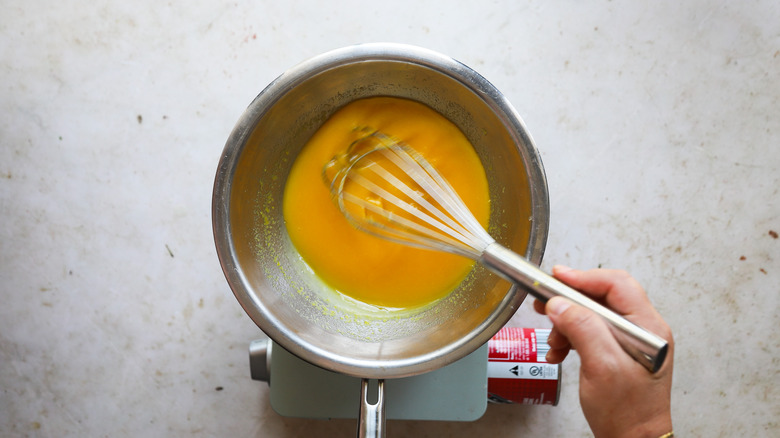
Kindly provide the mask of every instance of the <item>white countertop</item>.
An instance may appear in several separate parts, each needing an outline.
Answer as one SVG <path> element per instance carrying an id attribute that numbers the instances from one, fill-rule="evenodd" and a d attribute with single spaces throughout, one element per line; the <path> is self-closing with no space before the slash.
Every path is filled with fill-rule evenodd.
<path id="1" fill-rule="evenodd" d="M 651 298 L 674 329 L 677 345 L 673 401 L 675 428 L 681 436 L 772 436 L 780 426 L 780 335 L 780 240 L 769 234 L 780 229 L 780 26 L 780 6 L 776 1 L 540 2 L 384 2 L 373 6 L 365 2 L 46 2 L 34 0 L 3 5 L 0 29 L 0 436 L 220 436 L 243 437 L 354 436 L 355 421 L 290 419 L 278 416 L 269 406 L 267 385 L 249 379 L 247 346 L 262 335 L 231 294 L 220 269 L 212 240 L 210 209 L 212 181 L 224 142 L 243 109 L 270 81 L 291 66 L 323 51 L 360 42 L 391 41 L 418 45 L 450 55 L 477 70 L 504 93 L 524 119 L 544 159 L 551 199 L 551 229 L 543 268 L 559 262 L 582 268 L 601 266 L 627 268 L 646 286 Z M 389 436 L 589 436 L 577 399 L 578 361 L 575 354 L 564 364 L 564 384 L 560 406 L 490 406 L 482 419 L 472 423 L 390 421 Z M 513 326 L 548 327 L 550 322 L 530 311 L 530 302 L 512 319 Z"/>

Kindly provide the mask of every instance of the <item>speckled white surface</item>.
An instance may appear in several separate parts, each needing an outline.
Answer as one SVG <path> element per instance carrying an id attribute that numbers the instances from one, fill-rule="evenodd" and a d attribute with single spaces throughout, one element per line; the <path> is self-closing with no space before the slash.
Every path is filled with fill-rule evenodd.
<path id="1" fill-rule="evenodd" d="M 361 42 L 392 41 L 414 44 L 442 52 L 473 67 L 502 90 L 525 120 L 544 158 L 551 197 L 551 229 L 544 267 L 560 262 L 583 268 L 601 266 L 626 268 L 639 278 L 676 333 L 677 349 L 673 400 L 675 428 L 681 436 L 776 436 L 780 419 L 780 313 L 780 240 L 769 234 L 780 229 L 780 4 L 774 1 L 448 2 L 315 2 L 48 2 L 3 2 L 0 24 L 0 426 L 1 436 L 204 436 L 258 437 L 353 436 L 355 422 L 279 418 L 269 407 L 266 385 L 249 380 L 247 345 L 261 334 L 234 299 L 224 280 L 213 247 L 210 218 L 211 185 L 221 149 L 238 116 L 259 91 L 286 68 L 326 50 Z M 473 423 L 389 422 L 389 436 L 540 436 L 590 436 L 577 402 L 577 357 L 565 362 L 562 401 L 558 407 L 490 406 L 484 417 Z M 515 326 L 549 326 L 526 305 L 512 321 Z"/>

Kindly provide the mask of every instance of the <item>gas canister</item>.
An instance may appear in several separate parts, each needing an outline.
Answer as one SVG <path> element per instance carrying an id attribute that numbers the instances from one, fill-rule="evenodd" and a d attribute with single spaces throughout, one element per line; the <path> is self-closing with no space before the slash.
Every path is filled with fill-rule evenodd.
<path id="1" fill-rule="evenodd" d="M 551 329 L 503 327 L 488 343 L 488 400 L 495 403 L 512 403 L 542 405 L 558 405 L 561 383 L 561 365 L 547 363 L 545 357 L 549 348 L 547 340 Z"/>

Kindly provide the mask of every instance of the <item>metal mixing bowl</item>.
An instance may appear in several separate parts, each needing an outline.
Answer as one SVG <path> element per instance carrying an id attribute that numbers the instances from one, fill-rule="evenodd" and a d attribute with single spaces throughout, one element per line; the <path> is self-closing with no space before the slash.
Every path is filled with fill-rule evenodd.
<path id="1" fill-rule="evenodd" d="M 213 227 L 218 255 L 227 281 L 247 314 L 276 343 L 308 362 L 333 371 L 365 378 L 393 378 L 413 375 L 437 369 L 467 355 L 489 340 L 513 315 L 527 294 L 477 265 L 455 292 L 429 307 L 412 312 L 385 312 L 362 307 L 337 299 L 306 265 L 290 242 L 283 219 L 282 202 L 286 179 L 294 160 L 308 139 L 332 113 L 353 100 L 374 96 L 393 96 L 417 100 L 436 110 L 458 126 L 474 146 L 487 172 L 491 202 L 490 232 L 496 240 L 538 264 L 542 257 L 548 230 L 549 209 L 546 179 L 538 153 L 519 116 L 497 89 L 470 68 L 446 56 L 417 47 L 393 44 L 368 44 L 349 47 L 322 54 L 285 72 L 258 95 L 241 117 L 227 141 L 217 171 L 213 195 Z"/>

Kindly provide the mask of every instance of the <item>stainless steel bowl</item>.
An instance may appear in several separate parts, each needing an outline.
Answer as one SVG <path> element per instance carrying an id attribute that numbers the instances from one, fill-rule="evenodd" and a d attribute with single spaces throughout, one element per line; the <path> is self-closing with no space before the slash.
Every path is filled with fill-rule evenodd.
<path id="1" fill-rule="evenodd" d="M 286 179 L 294 160 L 308 139 L 332 113 L 353 100 L 373 96 L 395 96 L 423 102 L 455 123 L 473 144 L 487 172 L 491 199 L 490 233 L 500 242 L 538 264 L 541 260 L 548 232 L 549 209 L 546 180 L 538 152 L 515 110 L 489 82 L 466 66 L 446 56 L 417 47 L 394 44 L 366 44 L 343 48 L 315 57 L 285 72 L 258 95 L 241 117 L 226 143 L 217 171 L 213 195 L 213 227 L 218 255 L 227 281 L 247 314 L 276 343 L 310 363 L 337 372 L 365 378 L 393 378 L 413 375 L 437 369 L 467 355 L 489 340 L 512 316 L 527 294 L 478 266 L 453 294 L 429 307 L 412 312 L 390 312 L 362 309 L 337 299 L 303 262 L 287 236 L 282 211 L 282 200 Z"/>

